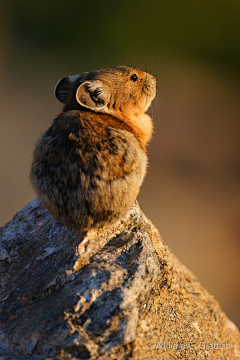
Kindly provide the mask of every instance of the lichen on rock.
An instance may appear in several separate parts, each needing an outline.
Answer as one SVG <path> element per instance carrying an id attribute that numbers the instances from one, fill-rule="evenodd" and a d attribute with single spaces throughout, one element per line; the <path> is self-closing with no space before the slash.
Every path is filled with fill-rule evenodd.
<path id="1" fill-rule="evenodd" d="M 239 331 L 221 310 L 218 303 L 201 285 L 193 274 L 178 261 L 162 240 L 156 228 L 135 203 L 123 219 L 113 226 L 96 231 L 91 231 L 86 235 L 80 234 L 61 225 L 42 205 L 36 198 L 14 216 L 13 220 L 0 229 L 1 301 L 0 359 L 117 359 L 148 359 L 152 357 L 159 359 L 238 359 L 240 355 L 239 348 Z"/>

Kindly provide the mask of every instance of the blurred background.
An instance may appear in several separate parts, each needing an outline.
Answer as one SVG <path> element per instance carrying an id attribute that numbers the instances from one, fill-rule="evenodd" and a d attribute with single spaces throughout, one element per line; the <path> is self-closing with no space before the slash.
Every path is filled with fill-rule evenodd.
<path id="1" fill-rule="evenodd" d="M 240 263 L 239 259 L 240 249 L 240 190 L 239 186 L 240 172 L 240 98 L 240 0 L 185 1 L 147 0 L 116 1 L 46 0 L 6 0 L 0 2 L 0 171 L 0 226 L 4 225 L 14 214 L 35 197 L 29 181 L 29 172 L 34 146 L 41 133 L 49 127 L 53 119 L 61 110 L 61 105 L 53 96 L 54 85 L 62 76 L 118 65 L 131 65 L 150 72 L 158 78 L 158 96 L 148 113 L 154 118 L 155 133 L 149 148 L 149 166 L 147 176 L 138 199 L 143 210 L 158 228 L 165 241 L 184 264 L 194 272 L 202 283 L 217 299 L 223 309 L 234 322 L 240 326 Z"/>

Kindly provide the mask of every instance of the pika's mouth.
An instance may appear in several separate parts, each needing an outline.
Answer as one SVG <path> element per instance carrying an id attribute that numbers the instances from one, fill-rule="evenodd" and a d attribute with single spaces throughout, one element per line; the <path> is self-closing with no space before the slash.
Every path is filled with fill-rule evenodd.
<path id="1" fill-rule="evenodd" d="M 145 107 L 145 111 L 147 111 L 156 95 L 156 81 L 154 81 L 154 84 L 152 80 L 150 81 L 152 82 L 145 82 L 145 84 L 143 86 L 143 93 L 145 97 L 145 101 L 146 103 Z"/>
<path id="2" fill-rule="evenodd" d="M 146 96 L 150 99 L 153 100 L 156 94 L 156 79 L 152 76 L 148 74 L 148 75 L 145 79 L 143 86 L 143 91 Z"/>

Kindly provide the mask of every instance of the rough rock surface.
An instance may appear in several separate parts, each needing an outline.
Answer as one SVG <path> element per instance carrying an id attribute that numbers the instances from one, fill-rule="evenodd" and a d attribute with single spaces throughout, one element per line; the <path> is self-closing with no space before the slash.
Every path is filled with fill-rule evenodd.
<path id="1" fill-rule="evenodd" d="M 13 220 L 0 229 L 0 294 L 1 316 L 0 339 L 0 359 L 13 360 L 36 359 L 149 359 L 153 358 L 158 359 L 240 359 L 239 331 L 221 310 L 216 300 L 203 288 L 194 275 L 179 262 L 163 242 L 157 230 L 141 211 L 137 203 L 131 208 L 125 218 L 112 227 L 90 232 L 86 237 L 64 227 L 52 217 L 36 198 L 14 216 Z"/>

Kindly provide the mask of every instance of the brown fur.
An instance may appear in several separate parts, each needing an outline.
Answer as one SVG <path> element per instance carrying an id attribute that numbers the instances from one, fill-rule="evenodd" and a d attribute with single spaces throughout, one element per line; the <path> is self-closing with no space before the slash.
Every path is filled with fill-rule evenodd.
<path id="1" fill-rule="evenodd" d="M 156 81 L 152 76 L 137 69 L 126 67 L 116 67 L 116 68 L 88 73 L 78 76 L 64 78 L 57 84 L 56 95 L 59 100 L 65 103 L 64 110 L 54 121 L 52 125 L 39 140 L 35 149 L 31 172 L 31 181 L 38 196 L 43 203 L 56 218 L 65 225 L 80 231 L 87 231 L 91 228 L 98 228 L 108 223 L 113 223 L 122 217 L 135 200 L 145 175 L 147 162 L 146 145 L 152 135 L 152 120 L 145 113 L 155 95 Z M 135 73 L 137 80 L 130 80 Z"/>

